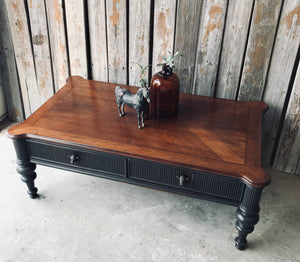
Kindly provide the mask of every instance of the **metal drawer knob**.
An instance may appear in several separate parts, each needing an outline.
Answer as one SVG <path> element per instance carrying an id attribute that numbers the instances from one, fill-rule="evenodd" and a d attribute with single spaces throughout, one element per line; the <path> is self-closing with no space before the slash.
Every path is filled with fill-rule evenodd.
<path id="1" fill-rule="evenodd" d="M 70 157 L 70 164 L 76 164 L 74 163 L 78 162 L 79 158 L 79 156 L 75 154 L 72 154 Z"/>
<path id="2" fill-rule="evenodd" d="M 179 185 L 182 186 L 184 185 L 184 182 L 188 180 L 188 177 L 187 177 L 183 175 L 179 175 L 181 176 L 177 176 L 177 178 L 179 181 Z"/>

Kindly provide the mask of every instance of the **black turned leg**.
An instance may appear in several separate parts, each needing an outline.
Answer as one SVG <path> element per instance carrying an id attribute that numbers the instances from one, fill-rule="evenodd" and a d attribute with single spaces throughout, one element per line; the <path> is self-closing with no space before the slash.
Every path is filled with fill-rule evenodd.
<path id="1" fill-rule="evenodd" d="M 259 202 L 262 190 L 261 188 L 257 188 L 247 185 L 245 191 L 244 195 L 243 200 L 236 212 L 236 219 L 237 217 L 236 227 L 238 231 L 238 235 L 235 239 L 235 244 L 236 248 L 240 250 L 244 250 L 247 246 L 247 238 L 246 240 L 247 235 L 254 231 L 254 225 L 258 223 L 259 219 Z"/>
<path id="2" fill-rule="evenodd" d="M 36 173 L 34 172 L 36 167 L 36 164 L 30 162 L 26 141 L 23 139 L 17 139 L 19 140 L 14 140 L 14 145 L 17 156 L 17 171 L 21 176 L 21 180 L 26 183 L 28 189 L 27 193 L 29 194 L 30 198 L 37 198 L 38 196 L 37 191 L 39 190 L 34 186 L 34 181 L 36 177 Z"/>
<path id="3" fill-rule="evenodd" d="M 35 187 L 34 183 L 35 177 L 36 179 L 36 174 L 34 171 L 37 165 L 29 162 L 25 162 L 21 160 L 17 160 L 17 171 L 21 176 L 21 180 L 27 184 L 28 190 L 27 192 L 31 199 L 32 198 L 37 198 L 38 196 L 37 191 L 39 190 Z"/>

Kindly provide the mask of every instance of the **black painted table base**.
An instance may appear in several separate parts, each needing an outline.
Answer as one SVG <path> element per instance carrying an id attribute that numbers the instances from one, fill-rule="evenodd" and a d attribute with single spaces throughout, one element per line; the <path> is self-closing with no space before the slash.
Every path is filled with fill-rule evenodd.
<path id="1" fill-rule="evenodd" d="M 113 173 L 105 171 L 99 170 L 82 169 L 80 161 L 80 155 L 87 153 L 86 149 L 77 147 L 76 148 L 65 145 L 64 146 L 53 143 L 29 139 L 19 139 L 13 140 L 17 156 L 17 171 L 21 176 L 21 180 L 26 183 L 28 189 L 27 194 L 33 199 L 38 197 L 37 190 L 35 186 L 34 181 L 37 175 L 35 174 L 36 164 L 40 164 L 53 167 L 106 178 L 129 183 L 189 196 L 213 201 L 230 205 L 238 206 L 236 213 L 237 222 L 236 227 L 238 231 L 238 235 L 235 239 L 235 245 L 237 249 L 244 250 L 247 246 L 247 235 L 254 231 L 254 225 L 258 223 L 259 219 L 259 202 L 262 190 L 234 180 L 230 177 L 215 175 L 215 183 L 219 185 L 228 186 L 222 190 L 217 187 L 208 191 L 203 188 L 201 193 L 197 192 L 198 190 L 189 191 L 188 184 L 189 170 L 182 170 L 178 172 L 185 173 L 186 184 L 180 185 L 179 177 L 172 175 L 178 185 L 169 184 L 165 183 L 158 180 L 158 184 L 154 184 L 153 182 L 146 179 L 137 180 L 135 175 L 143 176 L 143 174 L 130 173 L 120 177 Z M 45 152 L 45 156 L 36 155 L 36 151 L 43 150 L 45 145 L 49 148 L 60 148 L 63 152 L 69 162 L 64 160 L 52 161 L 53 157 L 49 155 L 52 150 Z M 148 165 L 148 170 L 153 165 L 157 167 L 157 163 L 153 163 L 140 160 L 120 157 L 125 163 L 126 167 L 124 171 L 126 173 L 131 162 L 136 163 L 140 161 L 144 165 Z M 201 183 L 207 184 L 211 181 L 207 181 L 205 175 L 212 175 L 203 173 L 199 175 Z M 232 192 L 229 194 L 225 192 L 235 188 L 238 193 Z M 168 166 L 159 166 L 160 169 L 169 168 Z M 98 152 L 89 152 L 89 153 L 98 155 Z"/>

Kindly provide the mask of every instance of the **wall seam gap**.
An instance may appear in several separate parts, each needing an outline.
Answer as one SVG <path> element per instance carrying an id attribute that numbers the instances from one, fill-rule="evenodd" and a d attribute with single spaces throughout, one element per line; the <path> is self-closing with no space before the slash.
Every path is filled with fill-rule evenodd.
<path id="1" fill-rule="evenodd" d="M 153 0 L 151 0 L 150 5 L 150 10 L 149 33 L 149 46 L 148 63 L 149 64 L 148 71 L 148 86 L 150 86 L 150 84 L 152 77 L 153 59 L 153 42 L 154 24 L 154 13 L 155 1 Z"/>
<path id="2" fill-rule="evenodd" d="M 235 96 L 235 100 L 238 100 L 239 95 L 241 88 L 241 84 L 242 80 L 243 72 L 244 69 L 246 56 L 249 44 L 249 39 L 251 30 L 252 22 L 254 14 L 254 10 L 256 2 L 256 0 L 254 0 L 252 6 L 251 14 L 249 19 L 249 23 L 248 27 L 247 34 L 244 51 L 243 56 L 242 63 L 240 71 L 238 83 Z"/>
<path id="3" fill-rule="evenodd" d="M 226 6 L 226 11 L 224 20 L 224 24 L 222 34 L 222 38 L 220 48 L 218 63 L 216 76 L 215 77 L 214 89 L 212 93 L 212 97 L 216 97 L 218 86 L 218 82 L 221 60 L 223 47 L 224 39 L 226 28 L 227 19 L 228 15 L 228 11 L 229 1 L 227 1 Z"/>
<path id="4" fill-rule="evenodd" d="M 66 1 L 62 0 L 62 9 L 63 13 L 64 27 L 65 30 L 64 30 L 66 42 L 66 48 L 67 60 L 69 72 L 69 76 L 73 74 L 72 73 L 70 65 L 69 47 L 68 35 L 67 31 L 68 33 L 68 26 L 67 26 L 66 11 L 65 2 Z"/>
<path id="5" fill-rule="evenodd" d="M 92 67 L 91 60 L 91 55 L 90 38 L 89 22 L 88 5 L 87 0 L 84 0 L 84 4 L 83 2 L 84 8 L 84 18 L 85 34 L 86 52 L 87 71 L 87 79 L 92 79 L 92 72 L 91 65 Z"/>
<path id="6" fill-rule="evenodd" d="M 286 115 L 293 88 L 299 64 L 300 58 L 300 44 L 299 44 L 296 57 L 294 63 L 293 69 L 291 75 L 284 103 L 281 113 L 280 119 L 274 144 L 270 160 L 270 164 L 273 168 L 273 166 L 277 152 L 281 136 L 282 128 L 283 130 Z"/>
<path id="7" fill-rule="evenodd" d="M 53 87 L 53 94 L 57 93 L 56 92 L 56 88 L 57 88 L 57 90 L 61 87 L 56 87 L 56 85 L 54 77 L 53 63 L 51 47 L 51 44 L 49 30 L 49 25 L 48 20 L 47 7 L 46 0 L 44 0 L 44 6 L 45 10 L 46 22 L 48 38 L 48 46 L 50 58 L 51 75 L 52 79 Z"/>
<path id="8" fill-rule="evenodd" d="M 126 84 L 129 85 L 129 71 L 130 73 L 129 66 L 129 29 L 130 31 L 129 24 L 129 6 L 129 0 L 126 0 Z"/>
<path id="9" fill-rule="evenodd" d="M 36 66 L 34 56 L 34 52 L 33 43 L 31 27 L 29 11 L 28 6 L 28 4 L 26 0 L 24 0 L 25 13 L 26 15 L 27 21 L 27 25 L 29 36 L 29 37 L 31 48 L 32 55 L 34 68 L 36 83 L 37 81 L 37 88 L 38 86 L 37 75 L 36 70 Z M 26 85 L 27 87 L 27 84 Z"/>
<path id="10" fill-rule="evenodd" d="M 275 46 L 277 35 L 278 32 L 281 19 L 282 13 L 284 2 L 284 0 L 282 0 L 280 9 L 277 23 L 276 27 L 273 41 L 272 48 L 270 56 L 270 59 L 266 74 L 266 80 L 264 84 L 264 88 L 261 96 L 261 100 L 263 100 L 265 93 L 266 88 L 268 80 L 269 72 L 272 62 L 273 54 Z"/>
<path id="11" fill-rule="evenodd" d="M 194 61 L 194 68 L 193 79 L 192 83 L 191 94 L 195 94 L 196 89 L 195 84 L 195 79 L 197 67 L 197 62 L 198 50 L 200 38 L 201 34 L 200 31 L 202 23 L 203 8 L 205 0 L 201 0 L 201 3 L 199 12 L 200 12 L 198 24 L 198 28 L 197 32 L 198 34 L 196 44 L 196 53 Z"/>
<path id="12" fill-rule="evenodd" d="M 108 40 L 107 19 L 107 11 L 106 0 L 104 1 L 105 17 L 105 27 L 106 43 L 106 78 L 109 83 L 109 64 L 108 57 L 109 59 L 108 52 Z"/>

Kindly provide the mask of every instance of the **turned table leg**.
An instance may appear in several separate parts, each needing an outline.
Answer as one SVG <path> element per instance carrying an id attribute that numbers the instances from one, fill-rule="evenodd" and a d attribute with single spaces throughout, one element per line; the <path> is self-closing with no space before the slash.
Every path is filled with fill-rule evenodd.
<path id="1" fill-rule="evenodd" d="M 14 145 L 17 156 L 17 171 L 21 176 L 21 180 L 27 184 L 28 190 L 27 192 L 31 199 L 32 198 L 37 198 L 38 196 L 37 191 L 39 190 L 34 186 L 34 181 L 36 177 L 36 173 L 34 172 L 36 167 L 36 164 L 30 162 L 30 160 L 27 148 L 26 141 L 22 139 L 18 139 L 20 140 L 14 140 Z"/>
<path id="2" fill-rule="evenodd" d="M 236 227 L 238 231 L 238 235 L 235 239 L 235 244 L 236 248 L 240 250 L 244 250 L 247 246 L 247 238 L 246 240 L 247 235 L 254 231 L 254 225 L 258 223 L 259 219 L 259 202 L 262 190 L 261 188 L 257 188 L 246 185 L 244 196 L 242 202 L 236 212 L 236 219 L 237 217 Z"/>

